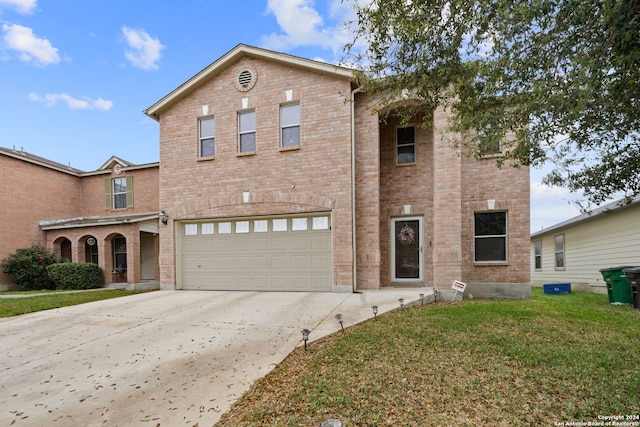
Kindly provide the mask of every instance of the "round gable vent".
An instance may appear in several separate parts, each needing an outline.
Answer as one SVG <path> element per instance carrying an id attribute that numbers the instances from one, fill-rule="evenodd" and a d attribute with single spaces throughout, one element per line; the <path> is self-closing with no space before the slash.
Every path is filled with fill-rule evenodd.
<path id="1" fill-rule="evenodd" d="M 256 71 L 248 68 L 246 68 L 239 71 L 239 72 L 236 76 L 236 88 L 240 91 L 245 92 L 243 91 L 248 91 L 253 88 L 256 82 L 257 76 Z"/>

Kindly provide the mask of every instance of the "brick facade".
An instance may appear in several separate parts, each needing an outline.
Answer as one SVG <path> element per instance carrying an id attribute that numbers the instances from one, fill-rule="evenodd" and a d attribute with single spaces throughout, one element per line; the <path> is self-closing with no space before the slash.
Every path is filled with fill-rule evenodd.
<path id="1" fill-rule="evenodd" d="M 137 166 L 114 160 L 95 172 L 85 172 L 58 164 L 23 151 L 0 149 L 0 199 L 2 207 L 0 211 L 0 260 L 5 258 L 19 248 L 40 245 L 73 262 L 92 262 L 91 250 L 87 242 L 92 237 L 97 248 L 97 261 L 104 271 L 106 283 L 125 281 L 132 284 L 146 280 L 157 280 L 159 274 L 158 257 L 158 224 L 159 177 L 157 164 Z M 134 185 L 133 196 L 133 206 L 123 209 L 106 209 L 105 181 L 121 176 L 130 176 Z M 113 244 L 115 236 L 126 238 L 127 270 L 114 275 Z M 12 281 L 0 271 L 0 287 L 7 289 Z M 116 163 L 121 169 L 115 171 Z"/>
<path id="2" fill-rule="evenodd" d="M 332 212 L 333 285 L 359 289 L 377 289 L 388 286 L 423 285 L 449 290 L 454 279 L 467 281 L 476 295 L 499 293 L 506 296 L 525 296 L 529 280 L 528 234 L 529 226 L 529 174 L 527 168 L 496 168 L 495 158 L 479 159 L 462 156 L 452 145 L 461 136 L 448 133 L 449 112 L 441 108 L 433 112 L 433 127 L 416 129 L 416 163 L 409 165 L 396 165 L 396 131 L 399 121 L 379 119 L 372 109 L 375 100 L 355 91 L 348 73 L 329 73 L 316 62 L 240 45 L 146 111 L 160 123 L 160 206 L 171 218 L 169 225 L 161 229 L 160 256 L 161 284 L 171 289 L 178 282 L 176 265 L 180 250 L 175 228 L 180 221 L 315 212 Z M 392 277 L 392 221 L 406 217 L 419 218 L 423 228 L 421 253 L 423 269 L 419 280 L 405 283 Z M 507 211 L 508 221 L 506 262 L 474 262 L 474 212 Z M 300 102 L 301 144 L 298 150 L 279 149 L 279 106 L 289 101 Z M 249 155 L 238 154 L 237 113 L 248 109 L 256 111 L 256 152 Z M 215 158 L 198 158 L 198 119 L 207 115 L 215 118 Z M 242 69 L 251 69 L 257 76 L 254 87 L 239 91 L 234 81 Z M 352 143 L 356 158 L 351 158 Z"/>

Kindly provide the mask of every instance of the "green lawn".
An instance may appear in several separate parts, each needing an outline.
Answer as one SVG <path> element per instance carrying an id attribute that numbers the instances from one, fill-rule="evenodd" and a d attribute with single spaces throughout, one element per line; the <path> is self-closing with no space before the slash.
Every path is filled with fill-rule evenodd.
<path id="1" fill-rule="evenodd" d="M 104 290 L 92 290 L 86 291 L 69 293 L 69 291 L 44 291 L 18 292 L 2 293 L 1 295 L 22 294 L 31 296 L 20 298 L 0 298 L 0 317 L 8 317 L 33 312 L 62 307 L 130 295 L 142 292 L 140 291 Z"/>
<path id="2" fill-rule="evenodd" d="M 339 418 L 346 426 L 550 426 L 574 423 L 600 423 L 599 416 L 626 416 L 621 421 L 640 423 L 640 310 L 608 304 L 607 296 L 584 293 L 545 296 L 540 289 L 534 289 L 531 301 L 495 300 L 467 300 L 462 303 L 438 303 L 395 312 L 361 324 L 309 345 L 309 351 L 299 348 L 250 390 L 219 422 L 217 426 L 318 426 L 327 418 Z"/>

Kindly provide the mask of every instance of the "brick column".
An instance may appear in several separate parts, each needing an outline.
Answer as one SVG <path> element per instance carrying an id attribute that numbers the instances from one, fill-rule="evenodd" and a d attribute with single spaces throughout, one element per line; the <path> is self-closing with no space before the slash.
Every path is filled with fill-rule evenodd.
<path id="1" fill-rule="evenodd" d="M 462 166 L 461 157 L 452 146 L 452 142 L 460 136 L 449 131 L 449 122 L 450 112 L 439 106 L 434 112 L 433 161 L 433 193 L 434 197 L 433 220 L 433 284 L 435 289 L 449 289 L 454 280 L 462 280 L 462 248 L 461 235 L 462 213 Z"/>
<path id="2" fill-rule="evenodd" d="M 380 162 L 380 146 L 379 123 L 378 115 L 372 112 L 369 108 L 373 102 L 359 93 L 356 97 L 355 113 L 356 175 L 356 218 L 352 219 L 356 222 L 357 282 L 356 289 L 379 289 L 380 285 Z"/>
<path id="3" fill-rule="evenodd" d="M 96 236 L 98 248 L 98 265 L 102 268 L 104 275 L 106 284 L 113 283 L 112 276 L 113 266 L 111 250 L 112 246 L 111 240 L 106 240 L 103 238 L 99 238 Z"/>
<path id="4" fill-rule="evenodd" d="M 129 231 L 126 236 L 127 258 L 127 283 L 130 284 L 140 283 L 141 279 L 140 258 L 140 233 L 137 225 L 135 226 L 131 226 Z"/>

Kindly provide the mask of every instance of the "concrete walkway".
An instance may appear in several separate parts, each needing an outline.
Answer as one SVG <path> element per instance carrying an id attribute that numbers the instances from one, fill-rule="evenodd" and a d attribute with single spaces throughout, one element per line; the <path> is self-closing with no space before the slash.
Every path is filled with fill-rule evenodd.
<path id="1" fill-rule="evenodd" d="M 419 294 L 423 293 L 427 302 L 433 300 L 433 293 L 426 289 L 389 289 L 354 294 L 185 291 L 158 291 L 35 313 L 0 320 L 0 425 L 27 426 L 211 426 L 255 381 L 269 372 L 301 343 L 301 329 L 311 329 L 310 342 L 340 330 L 335 314 L 342 313 L 345 327 L 373 317 L 371 306 L 378 305 L 380 314 L 399 308 L 399 297 L 408 305 L 420 303 Z"/>

